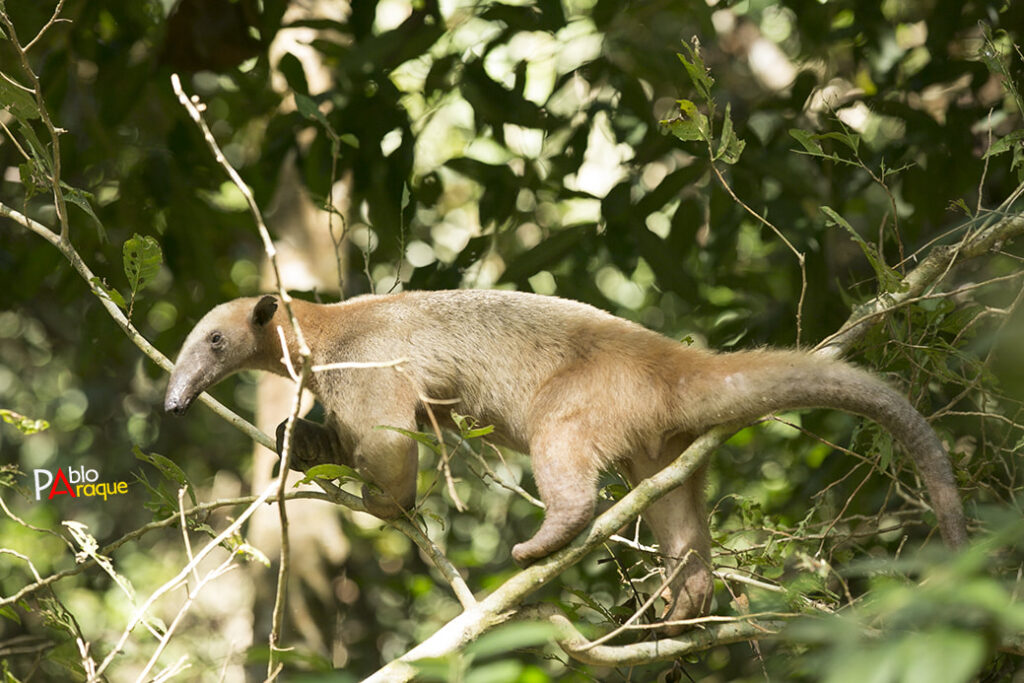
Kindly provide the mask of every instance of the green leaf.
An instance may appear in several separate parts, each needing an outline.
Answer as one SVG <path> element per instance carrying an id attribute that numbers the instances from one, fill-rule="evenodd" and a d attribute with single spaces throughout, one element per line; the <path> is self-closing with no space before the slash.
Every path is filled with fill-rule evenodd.
<path id="1" fill-rule="evenodd" d="M 29 200 L 44 189 L 46 185 L 46 178 L 44 174 L 40 173 L 37 163 L 33 160 L 29 160 L 24 163 L 19 165 L 19 174 L 21 182 L 25 189 L 25 201 Z"/>
<path id="2" fill-rule="evenodd" d="M 148 463 L 156 467 L 163 477 L 174 482 L 180 487 L 185 486 L 193 505 L 197 505 L 197 500 L 194 492 L 194 488 L 186 474 L 177 464 L 164 456 L 154 453 L 144 453 L 136 444 L 133 448 L 133 452 L 138 459 Z"/>
<path id="3" fill-rule="evenodd" d="M 833 139 L 838 141 L 850 148 L 855 154 L 858 152 L 861 138 L 858 134 L 848 133 L 831 132 L 822 134 L 814 136 L 818 139 Z"/>
<path id="4" fill-rule="evenodd" d="M 731 105 L 727 102 L 719 146 L 713 160 L 720 160 L 730 165 L 737 163 L 746 143 L 735 134 L 731 117 Z"/>
<path id="5" fill-rule="evenodd" d="M 0 108 L 9 110 L 15 118 L 22 121 L 41 117 L 34 95 L 4 78 L 0 78 Z"/>
<path id="6" fill-rule="evenodd" d="M 21 619 L 15 609 L 9 605 L 4 605 L 6 606 L 0 607 L 0 615 L 16 623 L 21 624 Z"/>
<path id="7" fill-rule="evenodd" d="M 152 236 L 142 236 L 135 234 L 132 238 L 126 241 L 123 246 L 124 269 L 133 293 L 149 284 L 156 276 L 162 263 L 162 253 L 158 243 Z"/>
<path id="8" fill-rule="evenodd" d="M 322 125 L 328 130 L 332 130 L 330 123 L 325 116 L 320 110 L 318 105 L 314 99 L 307 95 L 296 92 L 294 96 L 297 109 L 301 115 Z"/>
<path id="9" fill-rule="evenodd" d="M 987 647 L 982 632 L 970 632 L 946 630 L 911 634 L 898 646 L 904 660 L 903 683 L 930 683 L 934 681 L 943 681 L 947 683 L 965 683 L 974 680 L 986 657 Z"/>
<path id="10" fill-rule="evenodd" d="M 20 119 L 18 122 L 18 129 L 27 144 L 29 154 L 43 170 L 43 174 L 47 181 L 52 177 L 53 171 L 53 165 L 49 150 L 39 139 L 32 127 Z"/>
<path id="11" fill-rule="evenodd" d="M 432 434 L 404 429 L 387 425 L 378 425 L 374 429 L 383 429 L 398 432 L 426 446 L 436 454 L 440 454 L 441 451 L 438 443 L 436 437 Z"/>
<path id="12" fill-rule="evenodd" d="M 1000 138 L 994 142 L 992 144 L 982 158 L 987 158 L 1001 154 L 1011 150 L 1014 146 L 1024 142 L 1024 129 L 1018 129 Z"/>
<path id="13" fill-rule="evenodd" d="M 823 205 L 821 209 L 831 223 L 839 226 L 846 230 L 860 247 L 875 273 L 881 287 L 884 292 L 894 292 L 899 290 L 902 281 L 899 275 L 885 264 L 880 258 L 875 248 L 864 240 L 844 218 L 831 208 Z"/>
<path id="14" fill-rule="evenodd" d="M 49 423 L 45 420 L 41 419 L 33 419 L 7 409 L 0 409 L 0 417 L 7 423 L 15 426 L 21 432 L 26 435 L 29 435 L 44 431 L 50 427 Z"/>
<path id="15" fill-rule="evenodd" d="M 362 479 L 356 470 L 348 466 L 330 463 L 324 463 L 312 467 L 305 471 L 305 475 L 301 481 L 296 482 L 295 486 L 312 483 L 317 479 L 321 479 L 330 481 L 337 480 L 351 480 L 362 481 Z"/>
<path id="16" fill-rule="evenodd" d="M 360 147 L 358 138 L 355 135 L 350 133 L 346 133 L 339 136 L 339 140 L 344 143 L 356 149 Z"/>
<path id="17" fill-rule="evenodd" d="M 97 277 L 90 278 L 90 283 L 94 285 L 97 294 L 105 296 L 121 309 L 127 311 L 128 307 L 126 302 L 122 295 L 116 290 L 107 286 L 101 279 Z"/>
<path id="18" fill-rule="evenodd" d="M 519 649 L 547 644 L 556 635 L 554 626 L 544 622 L 513 622 L 496 628 L 482 636 L 465 648 L 465 654 L 481 658 L 512 652 Z"/>
<path id="19" fill-rule="evenodd" d="M 958 210 L 962 211 L 965 215 L 969 217 L 973 217 L 973 213 L 970 208 L 967 204 L 964 199 L 960 198 L 954 200 L 949 203 L 948 208 L 952 210 Z"/>
<path id="20" fill-rule="evenodd" d="M 817 141 L 817 136 L 811 132 L 799 129 L 790 129 L 789 134 L 799 142 L 809 154 L 816 156 L 825 156 L 823 149 Z"/>
<path id="21" fill-rule="evenodd" d="M 849 161 L 834 154 L 827 154 L 818 142 L 824 139 L 832 139 L 841 143 L 853 151 L 857 155 L 861 138 L 858 134 L 833 132 L 818 134 L 799 129 L 790 129 L 789 134 L 799 142 L 810 155 L 849 163 Z"/>
<path id="22" fill-rule="evenodd" d="M 132 238 L 126 241 L 123 246 L 124 271 L 128 279 L 131 290 L 131 301 L 128 314 L 130 318 L 135 299 L 139 291 L 153 280 L 159 272 L 159 268 L 162 263 L 162 252 L 158 243 L 153 237 L 135 234 Z"/>
<path id="23" fill-rule="evenodd" d="M 95 197 L 90 193 L 70 186 L 62 182 L 61 183 L 64 199 L 83 210 L 93 221 L 102 242 L 106 243 L 108 240 L 105 229 L 99 218 L 91 207 Z"/>
<path id="24" fill-rule="evenodd" d="M 271 563 L 268 557 L 262 551 L 248 543 L 240 542 L 233 538 L 229 538 L 224 541 L 223 545 L 230 549 L 234 553 L 238 554 L 248 561 L 258 563 L 266 567 L 270 567 Z"/>
<path id="25" fill-rule="evenodd" d="M 489 425 L 480 428 L 476 426 L 476 420 L 470 417 L 459 414 L 455 411 L 451 411 L 452 420 L 459 429 L 460 435 L 463 439 L 472 439 L 488 435 L 494 431 L 494 425 Z"/>
<path id="26" fill-rule="evenodd" d="M 695 141 L 702 140 L 710 142 L 710 128 L 708 118 L 699 112 L 695 104 L 689 100 L 679 100 L 680 115 L 672 119 L 662 120 L 661 124 L 667 127 L 671 133 L 681 140 L 688 141 Z"/>
<path id="27" fill-rule="evenodd" d="M 677 56 L 683 64 L 690 78 L 701 97 L 710 104 L 711 100 L 711 89 L 714 83 L 714 79 L 710 75 L 708 70 L 701 56 L 698 43 L 692 46 L 684 42 L 683 45 L 686 55 L 677 53 Z"/>
<path id="28" fill-rule="evenodd" d="M 524 663 L 512 658 L 507 658 L 495 662 L 473 666 L 462 679 L 464 683 L 492 683 L 496 681 L 517 681 L 522 680 L 521 675 L 525 667 Z"/>

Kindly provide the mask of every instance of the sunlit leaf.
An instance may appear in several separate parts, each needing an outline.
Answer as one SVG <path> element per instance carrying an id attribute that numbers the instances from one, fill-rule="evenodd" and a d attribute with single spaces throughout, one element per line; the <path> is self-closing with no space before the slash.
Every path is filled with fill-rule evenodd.
<path id="1" fill-rule="evenodd" d="M 688 141 L 696 141 L 700 140 L 709 141 L 710 130 L 708 118 L 697 110 L 697 106 L 691 100 L 678 100 L 680 112 L 679 116 L 661 121 L 662 125 L 666 126 L 672 134 L 681 140 Z"/>
<path id="2" fill-rule="evenodd" d="M 314 466 L 305 471 L 305 475 L 302 480 L 296 482 L 295 486 L 302 484 L 314 483 L 315 479 L 329 480 L 327 481 L 340 480 L 354 480 L 361 481 L 362 479 L 356 470 L 350 467 L 343 465 L 331 463 L 322 463 Z"/>
<path id="3" fill-rule="evenodd" d="M 4 409 L 0 409 L 0 417 L 5 422 L 14 426 L 22 433 L 28 435 L 34 434 L 49 429 L 50 425 L 46 420 L 30 418 L 10 410 Z"/>
<path id="4" fill-rule="evenodd" d="M 436 438 L 433 434 L 409 430 L 401 428 L 385 425 L 378 425 L 375 429 L 383 429 L 398 432 L 426 446 L 436 453 L 440 454 L 440 448 Z"/>
<path id="5" fill-rule="evenodd" d="M 453 421 L 460 431 L 460 436 L 464 439 L 472 439 L 488 435 L 494 431 L 494 425 L 489 425 L 478 428 L 476 420 L 468 416 L 465 416 L 452 411 L 451 416 Z"/>

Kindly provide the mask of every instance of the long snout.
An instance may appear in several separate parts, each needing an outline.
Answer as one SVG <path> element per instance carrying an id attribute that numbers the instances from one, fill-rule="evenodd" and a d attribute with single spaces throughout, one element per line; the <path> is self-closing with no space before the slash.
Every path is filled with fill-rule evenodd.
<path id="1" fill-rule="evenodd" d="M 186 360 L 179 358 L 169 378 L 164 404 L 165 412 L 178 416 L 184 415 L 195 399 L 209 384 L 205 379 L 203 372 L 197 373 L 189 368 L 195 364 L 189 363 L 185 355 Z"/>
<path id="2" fill-rule="evenodd" d="M 165 397 L 164 408 L 165 412 L 178 416 L 184 415 L 195 398 L 195 394 L 191 394 L 181 383 L 174 383 L 174 374 L 169 382 L 168 389 Z"/>

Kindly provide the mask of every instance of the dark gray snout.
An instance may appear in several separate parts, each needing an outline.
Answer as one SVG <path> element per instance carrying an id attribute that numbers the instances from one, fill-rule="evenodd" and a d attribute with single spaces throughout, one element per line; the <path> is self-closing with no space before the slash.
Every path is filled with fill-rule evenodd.
<path id="1" fill-rule="evenodd" d="M 164 411 L 177 416 L 184 415 L 187 411 L 194 399 L 196 395 L 189 395 L 183 386 L 176 386 L 174 379 L 175 379 L 173 374 L 170 383 L 169 383 L 164 405 Z"/>
<path id="2" fill-rule="evenodd" d="M 209 384 L 205 379 L 202 373 L 196 373 L 188 369 L 195 363 L 189 363 L 187 355 L 183 354 L 178 360 L 170 376 L 165 397 L 164 408 L 165 412 L 178 416 L 185 414 L 195 399 Z"/>

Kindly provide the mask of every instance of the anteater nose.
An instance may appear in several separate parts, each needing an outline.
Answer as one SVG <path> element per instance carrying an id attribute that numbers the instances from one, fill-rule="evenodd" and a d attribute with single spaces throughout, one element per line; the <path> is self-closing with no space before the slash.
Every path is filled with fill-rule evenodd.
<path id="1" fill-rule="evenodd" d="M 171 395 L 166 397 L 164 408 L 166 412 L 178 416 L 184 415 L 188 408 L 189 402 L 185 400 L 181 397 L 176 395 Z"/>

